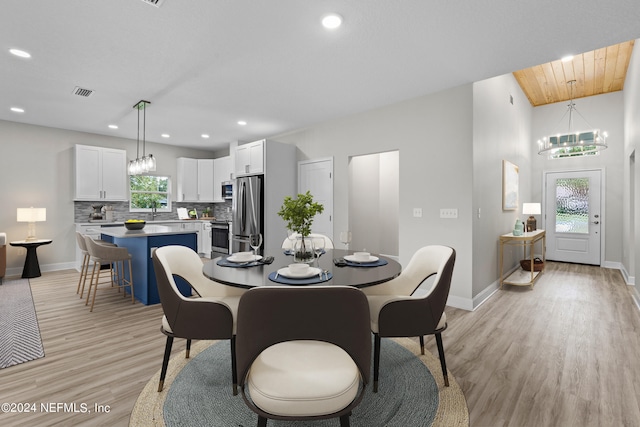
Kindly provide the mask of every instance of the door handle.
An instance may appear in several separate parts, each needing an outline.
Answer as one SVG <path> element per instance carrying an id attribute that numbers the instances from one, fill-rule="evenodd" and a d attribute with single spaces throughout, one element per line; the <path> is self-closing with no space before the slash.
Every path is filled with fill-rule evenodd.
<path id="1" fill-rule="evenodd" d="M 598 223 L 599 225 L 599 221 L 593 221 L 592 223 L 597 225 Z"/>

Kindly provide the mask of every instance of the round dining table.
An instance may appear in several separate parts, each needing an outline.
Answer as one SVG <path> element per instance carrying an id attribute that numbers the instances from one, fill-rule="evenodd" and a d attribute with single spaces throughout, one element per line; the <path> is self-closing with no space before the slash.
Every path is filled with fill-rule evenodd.
<path id="1" fill-rule="evenodd" d="M 401 265 L 396 261 L 388 257 L 376 255 L 384 265 L 373 266 L 359 265 L 353 263 L 343 266 L 334 265 L 334 259 L 344 260 L 345 256 L 353 254 L 353 251 L 337 249 L 328 249 L 318 259 L 309 264 L 313 267 L 318 267 L 317 261 L 324 277 L 318 283 L 308 284 L 301 280 L 299 285 L 312 286 L 323 286 L 338 285 L 351 286 L 359 288 L 376 285 L 397 277 L 401 271 Z M 283 286 L 283 284 L 273 280 L 277 271 L 294 263 L 293 256 L 286 253 L 284 249 L 266 249 L 261 255 L 266 258 L 273 257 L 273 263 L 267 264 L 250 265 L 245 266 L 241 265 L 234 266 L 226 261 L 227 256 L 218 257 L 204 263 L 203 274 L 210 279 L 226 285 L 244 288 L 249 288 L 265 286 Z M 296 285 L 297 281 L 293 280 L 284 285 Z"/>

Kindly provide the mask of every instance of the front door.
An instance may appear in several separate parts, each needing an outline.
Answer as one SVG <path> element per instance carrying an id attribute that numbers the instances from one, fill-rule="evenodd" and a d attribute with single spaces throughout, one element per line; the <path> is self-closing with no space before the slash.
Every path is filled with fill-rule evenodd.
<path id="1" fill-rule="evenodd" d="M 545 174 L 545 225 L 547 236 L 546 258 L 550 260 L 597 265 L 601 265 L 601 229 L 602 221 L 601 198 L 601 170 L 588 170 L 584 171 L 560 172 L 549 172 Z"/>

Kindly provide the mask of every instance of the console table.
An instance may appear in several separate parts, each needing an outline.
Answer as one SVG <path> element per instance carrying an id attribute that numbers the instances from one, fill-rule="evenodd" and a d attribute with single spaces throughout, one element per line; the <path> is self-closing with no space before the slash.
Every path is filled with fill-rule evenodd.
<path id="1" fill-rule="evenodd" d="M 544 270 L 534 272 L 534 248 L 536 243 L 541 240 L 543 263 L 545 259 L 546 243 L 546 237 L 545 230 L 536 230 L 531 232 L 526 232 L 519 236 L 515 236 L 511 233 L 501 235 L 499 239 L 500 247 L 500 288 L 502 289 L 504 284 L 520 286 L 529 286 L 533 289 L 535 283 Z M 529 272 L 519 267 L 507 277 L 504 277 L 504 262 L 503 258 L 505 245 L 521 245 L 523 248 L 523 259 L 527 259 L 527 248 L 529 248 L 529 256 L 531 263 Z"/>
<path id="2" fill-rule="evenodd" d="M 40 239 L 36 240 L 23 240 L 10 242 L 11 246 L 27 248 L 27 252 L 25 262 L 23 269 L 22 278 L 31 278 L 40 277 L 41 273 L 36 251 L 39 246 L 52 243 L 52 239 Z"/>

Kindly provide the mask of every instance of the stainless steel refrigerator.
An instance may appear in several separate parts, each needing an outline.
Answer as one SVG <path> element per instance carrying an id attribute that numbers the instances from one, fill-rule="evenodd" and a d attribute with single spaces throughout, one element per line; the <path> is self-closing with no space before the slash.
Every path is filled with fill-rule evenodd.
<path id="1" fill-rule="evenodd" d="M 264 180 L 262 175 L 237 178 L 234 182 L 232 206 L 233 214 L 233 222 L 232 251 L 233 253 L 252 250 L 249 244 L 249 235 L 260 233 L 264 235 Z"/>

